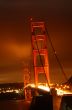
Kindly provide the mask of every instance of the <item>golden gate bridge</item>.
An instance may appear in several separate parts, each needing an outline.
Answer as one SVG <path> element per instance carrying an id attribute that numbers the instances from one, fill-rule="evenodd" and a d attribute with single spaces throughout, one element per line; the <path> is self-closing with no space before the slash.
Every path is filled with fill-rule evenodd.
<path id="1" fill-rule="evenodd" d="M 48 38 L 52 48 L 57 61 L 62 72 L 67 82 L 67 80 L 68 80 L 63 68 L 57 55 L 52 43 L 47 30 L 44 22 L 36 22 L 32 21 L 32 18 L 31 20 L 31 39 L 32 49 L 33 59 L 34 75 L 34 80 L 35 78 L 34 82 L 36 83 L 32 84 L 31 85 L 30 78 L 30 73 L 28 69 L 29 68 L 25 68 L 24 73 L 24 86 L 25 98 L 28 99 L 32 97 L 31 93 L 31 88 L 32 88 L 36 88 L 41 89 L 48 92 L 51 92 L 51 87 L 53 87 L 57 92 L 57 93 L 61 95 L 62 93 L 62 95 L 65 94 L 71 94 L 72 92 L 64 90 L 65 89 L 69 89 L 69 86 L 67 85 L 58 85 L 54 86 L 54 85 L 50 83 L 49 70 L 48 54 L 47 45 L 47 36 Z M 44 75 L 46 79 L 45 83 L 39 83 L 38 78 L 40 74 Z M 36 95 L 38 94 L 36 90 L 35 89 Z M 28 87 L 32 87 L 30 88 Z"/>

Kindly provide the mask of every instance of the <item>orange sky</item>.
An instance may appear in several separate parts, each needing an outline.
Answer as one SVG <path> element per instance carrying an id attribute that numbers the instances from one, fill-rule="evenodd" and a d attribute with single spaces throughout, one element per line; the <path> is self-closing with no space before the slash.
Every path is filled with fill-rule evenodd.
<path id="1" fill-rule="evenodd" d="M 68 1 L 67 3 L 66 0 L 55 0 L 55 2 L 52 0 L 47 0 L 43 1 L 39 0 L 37 1 L 31 0 L 23 0 L 25 1 L 20 0 L 16 1 L 17 0 L 11 0 L 7 2 L 3 0 L 1 1 L 0 2 L 0 82 L 15 82 L 23 81 L 23 72 L 22 74 L 23 65 L 21 64 L 30 64 L 31 69 L 32 57 L 31 40 L 30 23 L 29 18 L 32 17 L 36 19 L 37 21 L 40 20 L 45 21 L 47 26 L 48 31 L 52 41 L 54 47 L 62 64 L 67 75 L 67 77 L 70 77 L 72 74 L 72 33 L 72 3 Z M 51 47 L 49 43 L 49 41 L 47 41 L 48 51 L 49 57 L 50 71 L 51 81 L 58 81 L 56 82 L 62 81 L 60 82 L 64 81 L 64 77 L 63 77 L 55 58 Z M 56 75 L 58 76 L 56 80 L 55 74 Z M 18 78 L 17 76 L 18 74 Z"/>

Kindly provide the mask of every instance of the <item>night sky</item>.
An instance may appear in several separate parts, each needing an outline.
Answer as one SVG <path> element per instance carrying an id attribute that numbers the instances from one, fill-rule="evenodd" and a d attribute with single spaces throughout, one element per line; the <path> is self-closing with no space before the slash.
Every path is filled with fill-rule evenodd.
<path id="1" fill-rule="evenodd" d="M 0 83 L 15 82 L 22 82 L 23 80 L 23 66 L 29 64 L 31 69 L 33 64 L 32 63 L 32 58 L 31 39 L 30 18 L 32 17 L 34 19 L 38 21 L 45 21 L 49 34 L 50 37 L 55 50 L 56 50 L 57 54 L 65 72 L 68 78 L 72 75 L 72 1 L 70 0 L 0 0 Z M 48 55 L 50 67 L 50 76 L 51 82 L 61 82 L 65 81 L 65 79 L 61 71 L 57 62 L 50 44 L 48 40 L 47 42 L 48 50 Z M 32 72 L 31 75 L 33 74 Z"/>

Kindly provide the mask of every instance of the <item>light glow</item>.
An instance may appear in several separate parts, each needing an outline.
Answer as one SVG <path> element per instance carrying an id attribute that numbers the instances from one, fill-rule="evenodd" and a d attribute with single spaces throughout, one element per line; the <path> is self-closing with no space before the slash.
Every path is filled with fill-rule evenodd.
<path id="1" fill-rule="evenodd" d="M 13 90 L 17 93 L 19 93 L 19 90 Z"/>
<path id="2" fill-rule="evenodd" d="M 38 84 L 38 88 L 46 91 L 50 91 L 50 88 L 45 86 L 39 85 Z"/>
<path id="3" fill-rule="evenodd" d="M 65 90 L 59 89 L 56 88 L 57 92 L 58 93 L 56 94 L 61 96 L 67 94 L 72 94 L 72 91 Z"/>
<path id="4" fill-rule="evenodd" d="M 25 88 L 31 86 L 29 87 L 36 88 L 34 87 L 47 91 L 50 91 L 50 88 L 48 86 L 42 85 L 38 84 L 40 85 L 36 85 L 38 86 L 36 87 L 35 84 L 27 84 L 29 85 L 25 86 Z"/>

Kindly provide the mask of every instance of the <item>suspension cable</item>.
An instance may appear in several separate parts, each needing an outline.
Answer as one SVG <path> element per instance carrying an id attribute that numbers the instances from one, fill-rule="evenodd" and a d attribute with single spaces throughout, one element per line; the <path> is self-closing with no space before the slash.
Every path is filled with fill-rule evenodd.
<path id="1" fill-rule="evenodd" d="M 64 71 L 63 67 L 58 57 L 54 48 L 50 37 L 47 29 L 45 25 L 45 27 L 46 33 L 48 37 L 50 43 L 55 56 L 58 63 L 63 74 L 66 80 L 68 80 L 68 79 L 65 72 Z"/>

